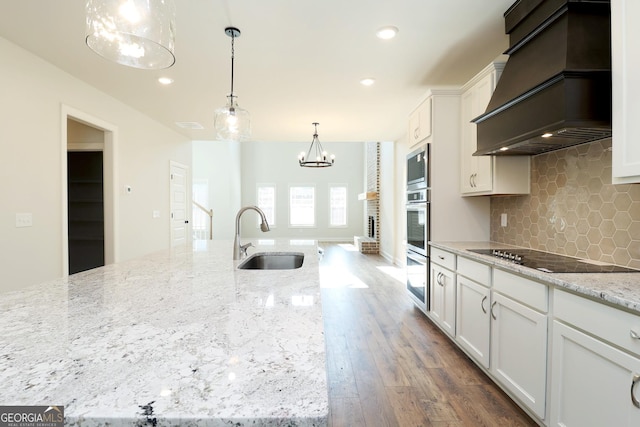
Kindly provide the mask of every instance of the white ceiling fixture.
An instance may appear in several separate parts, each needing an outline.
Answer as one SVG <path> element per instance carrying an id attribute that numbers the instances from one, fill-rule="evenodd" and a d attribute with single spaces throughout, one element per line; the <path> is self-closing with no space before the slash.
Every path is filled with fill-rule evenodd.
<path id="1" fill-rule="evenodd" d="M 360 80 L 360 83 L 365 86 L 371 86 L 375 83 L 375 79 L 373 78 L 365 78 Z"/>
<path id="2" fill-rule="evenodd" d="M 323 148 L 318 138 L 317 127 L 320 123 L 314 122 L 313 124 L 315 128 L 311 144 L 307 153 L 301 152 L 298 157 L 300 166 L 303 167 L 309 167 L 316 168 L 333 166 L 335 159 L 335 155 L 329 155 Z"/>
<path id="3" fill-rule="evenodd" d="M 233 141 L 237 142 L 249 139 L 250 135 L 250 119 L 249 112 L 239 107 L 234 98 L 238 98 L 234 94 L 234 61 L 235 57 L 234 44 L 235 39 L 241 35 L 240 30 L 234 27 L 226 27 L 225 34 L 231 38 L 231 88 L 230 95 L 227 96 L 228 101 L 225 107 L 220 108 L 215 111 L 214 126 L 219 140 L 226 141 Z"/>
<path id="4" fill-rule="evenodd" d="M 173 83 L 174 81 L 172 78 L 168 77 L 159 77 L 158 80 L 159 83 L 163 85 L 169 85 Z"/>
<path id="5" fill-rule="evenodd" d="M 173 0 L 86 0 L 86 42 L 87 46 L 104 58 L 126 66 L 142 69 L 162 69 L 170 67 L 175 63 L 174 49 L 175 37 L 175 8 Z"/>
<path id="6" fill-rule="evenodd" d="M 386 26 L 381 28 L 376 31 L 376 36 L 381 39 L 386 40 L 392 39 L 393 38 L 397 35 L 398 31 L 399 31 L 397 27 L 393 26 Z"/>

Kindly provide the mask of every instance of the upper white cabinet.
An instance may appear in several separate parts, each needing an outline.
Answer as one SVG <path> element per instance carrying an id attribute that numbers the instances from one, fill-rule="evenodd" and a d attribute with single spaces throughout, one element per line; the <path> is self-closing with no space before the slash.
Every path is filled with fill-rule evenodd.
<path id="1" fill-rule="evenodd" d="M 432 99 L 429 97 L 420 104 L 411 114 L 409 118 L 409 127 L 408 134 L 410 147 L 413 147 L 423 141 L 431 135 L 432 131 Z"/>
<path id="2" fill-rule="evenodd" d="M 640 115 L 640 81 L 637 77 L 637 71 L 640 67 L 640 52 L 637 47 L 636 41 L 640 38 L 640 27 L 636 24 L 640 18 L 640 3 L 636 0 L 611 0 L 612 82 L 612 180 L 614 184 L 640 182 L 640 125 L 637 120 Z"/>
<path id="3" fill-rule="evenodd" d="M 507 194 L 530 194 L 530 158 L 526 156 L 472 156 L 477 149 L 477 134 L 476 125 L 470 121 L 485 112 L 504 66 L 504 62 L 493 62 L 463 86 L 461 100 L 461 155 L 460 164 L 461 176 L 460 181 L 461 185 L 460 192 L 465 196 Z"/>

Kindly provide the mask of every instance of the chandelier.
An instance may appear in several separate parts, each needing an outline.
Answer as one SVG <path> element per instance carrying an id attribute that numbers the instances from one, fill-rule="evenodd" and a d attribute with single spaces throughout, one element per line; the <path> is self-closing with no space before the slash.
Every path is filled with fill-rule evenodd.
<path id="1" fill-rule="evenodd" d="M 331 154 L 328 160 L 328 154 L 323 148 L 318 138 L 317 127 L 320 123 L 314 122 L 313 124 L 315 128 L 311 144 L 307 153 L 301 152 L 298 157 L 300 166 L 303 167 L 314 167 L 312 168 L 328 167 L 332 166 L 335 160 L 335 155 Z"/>
<path id="2" fill-rule="evenodd" d="M 142 69 L 163 69 L 171 67 L 175 62 L 174 50 L 175 36 L 175 8 L 173 0 L 86 0 L 86 45 L 101 56 L 107 59 L 126 66 Z"/>
<path id="3" fill-rule="evenodd" d="M 249 139 L 250 135 L 250 117 L 248 111 L 239 107 L 236 101 L 237 96 L 234 95 L 234 56 L 235 58 L 234 43 L 235 39 L 241 35 L 240 30 L 234 27 L 226 27 L 225 34 L 231 38 L 231 89 L 227 104 L 223 107 L 215 110 L 214 125 L 218 139 L 224 141 L 240 141 Z"/>

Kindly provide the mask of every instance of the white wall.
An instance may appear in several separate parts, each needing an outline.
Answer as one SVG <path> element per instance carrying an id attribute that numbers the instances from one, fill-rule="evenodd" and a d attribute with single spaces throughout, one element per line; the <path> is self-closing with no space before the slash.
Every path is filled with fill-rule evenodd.
<path id="1" fill-rule="evenodd" d="M 2 271 L 0 290 L 14 289 L 62 276 L 63 154 L 66 141 L 62 141 L 62 110 L 65 105 L 117 127 L 115 180 L 119 183 L 116 193 L 116 262 L 170 246 L 169 212 L 169 161 L 173 160 L 191 166 L 191 144 L 189 140 L 135 110 L 66 73 L 0 37 L 0 55 L 2 62 L 0 70 L 0 115 L 3 119 L 0 128 L 0 197 L 2 201 L 0 211 L 0 267 Z M 15 213 L 33 213 L 33 227 L 15 228 Z M 124 196 L 124 184 L 132 186 L 132 194 Z M 161 218 L 152 219 L 152 210 L 160 210 Z"/>
<path id="2" fill-rule="evenodd" d="M 362 235 L 364 202 L 357 200 L 357 194 L 364 192 L 364 143 L 345 142 L 333 143 L 322 143 L 325 149 L 337 156 L 334 166 L 326 168 L 303 168 L 299 166 L 297 157 L 300 152 L 308 149 L 309 142 L 294 143 L 260 142 L 247 142 L 242 144 L 242 206 L 254 205 L 256 201 L 256 183 L 276 183 L 276 225 L 269 233 L 262 233 L 257 226 L 257 213 L 247 211 L 242 220 L 242 236 L 258 238 L 276 238 L 280 237 L 309 238 L 324 240 L 352 240 L 355 235 Z M 316 184 L 316 216 L 317 228 L 288 228 L 288 192 L 289 184 Z M 328 228 L 329 217 L 328 184 L 347 184 L 349 201 L 348 210 L 348 228 Z"/>
<path id="3" fill-rule="evenodd" d="M 193 141 L 193 181 L 200 180 L 207 180 L 209 191 L 209 205 L 204 207 L 213 210 L 213 240 L 234 239 L 235 216 L 241 205 L 241 185 L 242 179 L 240 154 L 241 144 L 229 142 L 211 141 Z"/>

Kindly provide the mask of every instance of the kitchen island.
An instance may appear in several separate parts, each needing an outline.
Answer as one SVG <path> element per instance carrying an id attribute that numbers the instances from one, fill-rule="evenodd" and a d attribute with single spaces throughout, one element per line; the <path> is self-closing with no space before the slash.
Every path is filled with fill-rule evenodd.
<path id="1" fill-rule="evenodd" d="M 263 241 L 249 252 L 296 251 L 305 254 L 303 267 L 291 270 L 237 270 L 238 261 L 232 261 L 232 241 L 197 241 L 193 247 L 180 247 L 76 274 L 18 291 L 0 294 L 0 405 L 64 405 L 66 426 L 192 425 L 196 426 L 249 425 L 319 426 L 327 424 L 328 400 L 317 247 L 314 241 Z"/>

